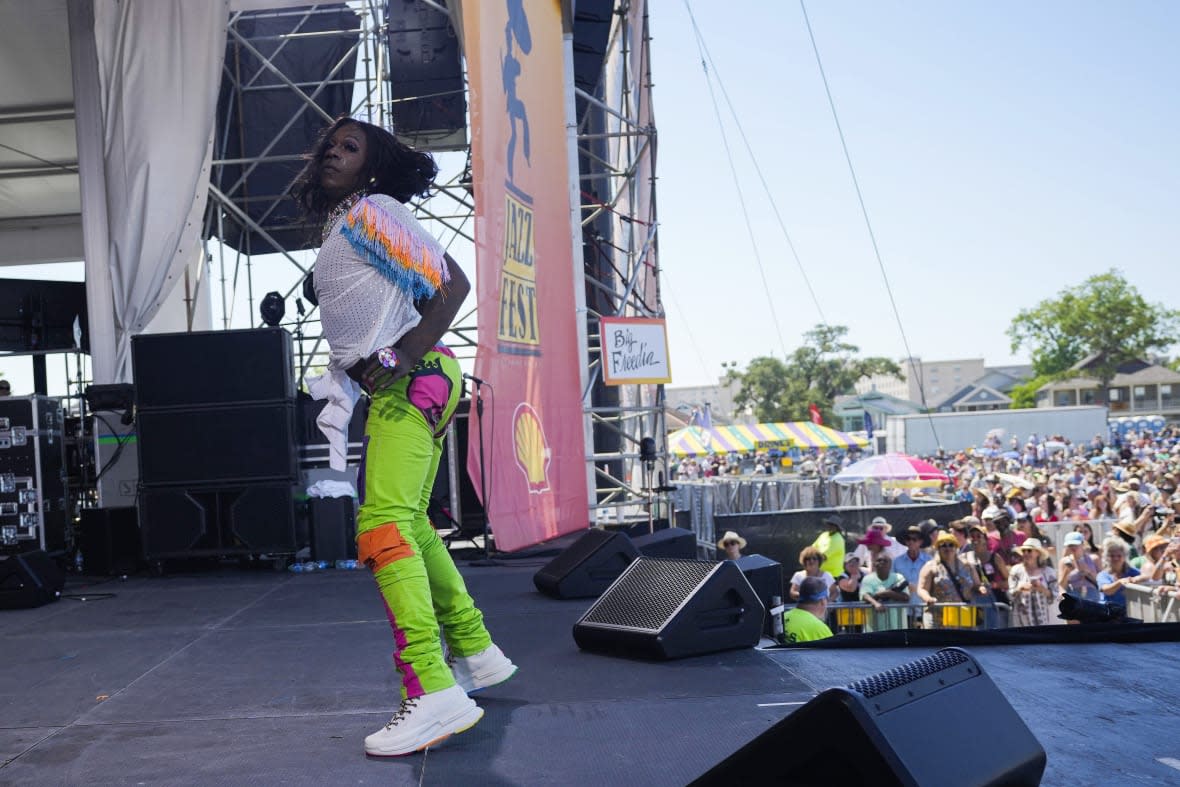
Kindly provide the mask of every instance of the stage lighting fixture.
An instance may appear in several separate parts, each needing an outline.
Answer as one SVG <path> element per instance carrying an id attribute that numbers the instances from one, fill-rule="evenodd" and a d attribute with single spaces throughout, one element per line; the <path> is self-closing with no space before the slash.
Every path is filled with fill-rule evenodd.
<path id="1" fill-rule="evenodd" d="M 260 315 L 265 324 L 272 327 L 279 325 L 285 314 L 285 300 L 277 291 L 273 291 L 266 294 L 260 304 Z"/>
<path id="2" fill-rule="evenodd" d="M 645 463 L 653 463 L 657 460 L 656 441 L 651 437 L 643 437 L 640 441 L 640 459 Z"/>

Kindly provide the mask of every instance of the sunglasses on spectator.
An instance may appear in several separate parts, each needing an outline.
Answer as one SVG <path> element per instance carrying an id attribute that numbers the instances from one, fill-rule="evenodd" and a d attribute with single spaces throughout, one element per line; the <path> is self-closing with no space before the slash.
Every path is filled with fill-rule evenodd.
<path id="1" fill-rule="evenodd" d="M 806 557 L 808 558 L 804 558 L 804 562 L 819 562 L 819 558 L 817 557 Z"/>
<path id="2" fill-rule="evenodd" d="M 957 546 L 953 544 L 943 544 L 938 546 L 939 549 L 957 549 Z"/>

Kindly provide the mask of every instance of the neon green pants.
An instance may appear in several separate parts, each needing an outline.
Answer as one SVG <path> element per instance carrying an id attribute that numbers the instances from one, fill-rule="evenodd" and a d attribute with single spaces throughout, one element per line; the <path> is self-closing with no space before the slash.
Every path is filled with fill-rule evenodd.
<path id="1" fill-rule="evenodd" d="M 358 557 L 372 570 L 384 601 L 395 642 L 394 661 L 401 678 L 402 698 L 440 691 L 455 684 L 442 652 L 439 635 L 440 622 L 452 654 L 468 657 L 487 648 L 492 640 L 445 545 L 437 535 L 426 513 L 442 450 L 443 434 L 460 398 L 461 369 L 450 351 L 440 345 L 424 357 L 410 374 L 374 396 L 365 428 L 365 447 L 358 482 L 361 494 L 357 525 Z"/>

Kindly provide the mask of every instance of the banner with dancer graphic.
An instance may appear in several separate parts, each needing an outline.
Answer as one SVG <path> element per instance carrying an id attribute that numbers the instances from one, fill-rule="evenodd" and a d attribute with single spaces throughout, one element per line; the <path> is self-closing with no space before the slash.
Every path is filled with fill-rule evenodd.
<path id="1" fill-rule="evenodd" d="M 583 363 L 577 343 L 575 308 L 564 104 L 562 20 L 559 0 L 484 0 L 462 3 L 462 22 L 471 98 L 472 156 L 476 218 L 475 224 L 479 342 L 474 375 L 483 380 L 484 418 L 471 411 L 467 470 L 478 488 L 481 484 L 479 444 L 482 419 L 486 489 L 481 492 L 498 550 L 511 551 L 589 526 L 579 365 Z"/>

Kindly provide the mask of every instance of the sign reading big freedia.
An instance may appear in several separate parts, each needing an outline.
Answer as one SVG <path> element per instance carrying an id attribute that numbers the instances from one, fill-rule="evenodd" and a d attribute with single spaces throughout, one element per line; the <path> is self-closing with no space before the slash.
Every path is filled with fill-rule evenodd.
<path id="1" fill-rule="evenodd" d="M 565 122 L 561 12 L 559 0 L 481 0 L 462 4 L 462 19 L 471 97 L 472 157 L 476 211 L 476 250 L 479 341 L 474 374 L 491 384 L 484 387 L 483 435 L 486 488 L 480 491 L 499 550 L 511 551 L 589 526 L 578 348 L 575 310 Z M 479 419 L 473 407 L 469 434 L 468 473 L 480 487 Z"/>

